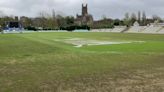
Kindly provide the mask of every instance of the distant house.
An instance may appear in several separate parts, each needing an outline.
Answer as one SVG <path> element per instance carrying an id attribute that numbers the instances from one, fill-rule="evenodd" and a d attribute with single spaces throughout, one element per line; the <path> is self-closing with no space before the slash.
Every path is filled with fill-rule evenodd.
<path id="1" fill-rule="evenodd" d="M 137 27 L 141 25 L 136 21 L 135 21 L 133 25 L 133 26 Z"/>

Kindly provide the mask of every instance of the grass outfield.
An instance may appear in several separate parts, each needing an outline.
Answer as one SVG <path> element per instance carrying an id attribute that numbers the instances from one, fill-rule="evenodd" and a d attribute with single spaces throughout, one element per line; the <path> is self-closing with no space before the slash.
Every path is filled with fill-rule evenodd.
<path id="1" fill-rule="evenodd" d="M 50 33 L 37 33 L 15 34 L 0 34 L 0 92 L 163 92 L 164 90 L 164 35 L 148 34 L 131 34 L 109 33 L 79 33 L 54 32 Z M 74 45 L 64 42 L 65 39 L 70 39 L 73 38 L 83 38 L 92 40 L 107 41 L 143 41 L 143 43 L 133 43 L 106 45 L 95 45 L 89 46 L 85 45 L 79 48 L 74 47 Z"/>

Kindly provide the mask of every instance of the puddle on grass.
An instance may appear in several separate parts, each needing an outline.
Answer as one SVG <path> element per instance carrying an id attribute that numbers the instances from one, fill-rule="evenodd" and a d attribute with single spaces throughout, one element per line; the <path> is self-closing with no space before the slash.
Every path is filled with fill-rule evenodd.
<path id="1" fill-rule="evenodd" d="M 122 44 L 137 43 L 142 43 L 145 41 L 107 41 L 93 40 L 81 38 L 70 38 L 72 39 L 67 39 L 63 40 L 64 42 L 69 44 L 76 45 L 73 47 L 81 48 L 79 47 L 87 46 L 102 45 L 107 45 Z"/>

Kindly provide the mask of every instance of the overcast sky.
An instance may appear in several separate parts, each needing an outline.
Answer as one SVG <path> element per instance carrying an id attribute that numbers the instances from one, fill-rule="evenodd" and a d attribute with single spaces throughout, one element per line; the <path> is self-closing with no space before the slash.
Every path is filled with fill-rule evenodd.
<path id="1" fill-rule="evenodd" d="M 127 12 L 132 13 L 132 12 L 137 13 L 137 11 L 145 11 L 147 16 L 149 16 L 149 17 L 154 14 L 164 18 L 164 0 L 0 0 L 0 12 L 2 15 L 2 12 L 7 15 L 12 15 L 25 16 L 34 17 L 38 15 L 41 11 L 51 12 L 54 9 L 56 12 L 61 13 L 66 15 L 70 15 L 74 16 L 78 13 L 79 15 L 81 12 L 81 5 L 83 2 L 87 2 L 88 4 L 89 9 L 89 13 L 93 15 L 95 19 L 99 19 L 100 18 L 104 15 L 107 17 L 112 18 L 123 18 L 125 13 Z"/>

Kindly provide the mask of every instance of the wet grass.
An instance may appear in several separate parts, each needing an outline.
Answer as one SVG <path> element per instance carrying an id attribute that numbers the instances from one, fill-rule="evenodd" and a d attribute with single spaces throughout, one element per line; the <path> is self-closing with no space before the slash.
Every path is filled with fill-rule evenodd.
<path id="1" fill-rule="evenodd" d="M 144 34 L 136 34 L 102 33 L 28 33 L 26 34 L 8 34 L 0 35 L 0 91 L 3 92 L 144 92 L 160 92 L 164 91 L 163 87 L 164 85 L 164 45 L 164 35 Z M 114 45 L 94 46 L 85 46 L 81 48 L 74 48 L 71 44 L 67 44 L 61 41 L 55 41 L 61 39 L 66 39 L 68 38 L 83 38 L 95 40 L 116 41 L 145 41 L 145 43 L 135 43 Z"/>

